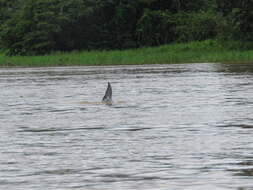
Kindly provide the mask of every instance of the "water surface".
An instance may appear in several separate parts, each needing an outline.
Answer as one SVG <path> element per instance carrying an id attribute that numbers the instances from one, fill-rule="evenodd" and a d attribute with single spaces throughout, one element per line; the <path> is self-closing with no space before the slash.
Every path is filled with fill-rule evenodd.
<path id="1" fill-rule="evenodd" d="M 182 64 L 139 66 L 95 67 L 33 68 L 0 69 L 0 147 L 0 189 L 53 190 L 110 190 L 115 189 L 126 190 L 135 189 L 156 190 L 171 189 L 175 190 L 232 189 L 253 189 L 253 64 L 218 64 L 205 63 L 201 64 Z M 112 85 L 115 104 L 111 106 L 81 102 L 100 102 L 104 94 L 108 80 Z"/>

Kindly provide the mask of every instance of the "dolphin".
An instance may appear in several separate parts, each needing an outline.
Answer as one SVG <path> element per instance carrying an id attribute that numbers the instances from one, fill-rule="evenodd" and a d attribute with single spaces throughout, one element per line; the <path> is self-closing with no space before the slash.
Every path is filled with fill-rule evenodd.
<path id="1" fill-rule="evenodd" d="M 112 88 L 110 82 L 108 82 L 108 85 L 104 96 L 102 100 L 102 102 L 108 105 L 111 105 L 112 103 Z"/>

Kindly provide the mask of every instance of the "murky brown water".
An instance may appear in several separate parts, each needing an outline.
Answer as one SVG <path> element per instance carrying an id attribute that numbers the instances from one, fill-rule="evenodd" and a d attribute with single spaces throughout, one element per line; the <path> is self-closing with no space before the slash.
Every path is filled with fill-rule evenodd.
<path id="1" fill-rule="evenodd" d="M 174 65 L 107 67 L 81 67 L 18 69 L 0 69 L 0 180 L 0 189 L 14 190 L 18 189 L 33 190 L 116 190 L 141 189 L 145 190 L 154 189 L 165 190 L 169 189 L 178 190 L 253 189 L 253 64 L 176 64 Z M 107 106 L 90 102 L 100 102 L 104 94 L 108 80 L 112 83 L 114 106 Z"/>

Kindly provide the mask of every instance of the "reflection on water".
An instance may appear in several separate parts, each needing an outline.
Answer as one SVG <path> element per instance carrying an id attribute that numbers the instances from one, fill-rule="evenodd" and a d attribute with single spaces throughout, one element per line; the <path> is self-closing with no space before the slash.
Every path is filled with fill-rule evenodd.
<path id="1" fill-rule="evenodd" d="M 222 64 L 216 65 L 216 67 L 219 72 L 224 72 L 226 74 L 248 74 L 253 73 L 253 63 L 244 63 L 238 64 L 234 63 L 236 64 Z"/>
<path id="2" fill-rule="evenodd" d="M 246 176 L 253 176 L 253 157 L 250 157 L 248 161 L 246 160 L 237 164 L 237 165 L 241 168 L 232 170 L 233 173 L 234 171 L 235 175 Z"/>
<path id="3" fill-rule="evenodd" d="M 200 189 L 253 189 L 253 143 L 252 139 L 253 125 L 253 64 L 207 64 L 186 64 L 164 65 L 105 67 L 75 67 L 11 69 L 0 69 L 0 76 L 1 97 L 0 106 L 0 189 L 54 189 L 81 189 L 99 190 L 126 189 L 187 189 L 191 190 Z M 100 104 L 108 81 L 112 83 L 114 104 L 110 106 Z"/>

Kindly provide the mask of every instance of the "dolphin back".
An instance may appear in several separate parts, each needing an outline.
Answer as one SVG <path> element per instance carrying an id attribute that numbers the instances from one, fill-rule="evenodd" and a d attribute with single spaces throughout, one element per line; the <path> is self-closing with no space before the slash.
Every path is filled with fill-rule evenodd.
<path id="1" fill-rule="evenodd" d="M 112 88 L 109 82 L 108 81 L 108 85 L 104 96 L 102 100 L 104 102 L 107 104 L 111 104 L 112 102 Z"/>

